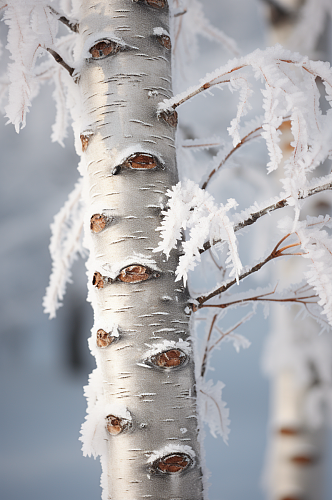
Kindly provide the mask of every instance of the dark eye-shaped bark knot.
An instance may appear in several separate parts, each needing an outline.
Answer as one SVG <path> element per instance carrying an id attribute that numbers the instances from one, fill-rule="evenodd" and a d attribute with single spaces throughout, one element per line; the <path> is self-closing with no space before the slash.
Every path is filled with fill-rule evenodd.
<path id="1" fill-rule="evenodd" d="M 156 168 L 159 164 L 159 162 L 156 157 L 150 154 L 146 153 L 135 153 L 127 158 L 123 163 L 122 166 L 127 168 L 138 169 L 152 169 Z"/>
<path id="2" fill-rule="evenodd" d="M 164 369 L 171 368 L 175 368 L 180 366 L 184 364 L 187 358 L 183 351 L 176 349 L 171 349 L 166 351 L 159 353 L 151 357 L 151 363 L 156 366 Z"/>
<path id="3" fill-rule="evenodd" d="M 102 59 L 110 56 L 115 54 L 120 51 L 121 47 L 121 45 L 111 40 L 102 40 L 97 42 L 96 44 L 91 47 L 89 51 L 92 57 L 92 59 Z"/>
<path id="4" fill-rule="evenodd" d="M 122 168 L 132 169 L 139 170 L 150 170 L 158 168 L 160 169 L 164 168 L 163 164 L 155 156 L 148 153 L 143 153 L 139 152 L 131 155 L 125 159 L 121 165 L 115 166 L 112 172 L 112 175 L 116 175 L 119 174 Z"/>
<path id="5" fill-rule="evenodd" d="M 179 473 L 183 471 L 193 464 L 192 458 L 188 455 L 184 453 L 173 453 L 175 454 L 170 454 L 156 460 L 153 465 L 153 469 L 155 472 L 159 472 L 171 474 Z"/>
<path id="6" fill-rule="evenodd" d="M 152 277 L 159 277 L 159 274 L 147 267 L 140 265 L 131 265 L 121 270 L 120 274 L 118 275 L 117 280 L 124 282 L 131 283 L 144 281 Z"/>

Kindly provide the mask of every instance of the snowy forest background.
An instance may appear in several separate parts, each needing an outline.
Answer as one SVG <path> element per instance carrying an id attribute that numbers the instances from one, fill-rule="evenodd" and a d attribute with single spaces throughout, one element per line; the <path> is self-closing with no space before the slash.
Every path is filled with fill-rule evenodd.
<path id="1" fill-rule="evenodd" d="M 86 405 L 82 388 L 95 364 L 86 343 L 92 323 L 92 309 L 86 302 L 86 282 L 84 262 L 80 260 L 74 264 L 73 283 L 69 286 L 64 303 L 55 320 L 49 321 L 42 309 L 42 298 L 48 282 L 51 265 L 48 249 L 51 221 L 68 196 L 78 176 L 77 167 L 78 159 L 74 151 L 72 131 L 65 142 L 65 149 L 50 141 L 55 111 L 51 86 L 45 85 L 27 117 L 27 127 L 17 135 L 11 125 L 5 127 L 6 118 L 1 117 L 1 215 L 1 292 L 0 378 L 1 390 L 0 465 L 0 497 L 7 500 L 77 498 L 82 500 L 100 497 L 100 462 L 83 458 L 78 439 L 80 426 L 84 419 Z M 223 442 L 208 435 L 205 440 L 207 464 L 212 474 L 209 500 L 264 499 L 260 485 L 267 441 L 267 425 L 269 402 L 268 383 L 261 373 L 261 359 L 269 323 L 261 314 L 257 314 L 241 331 L 252 343 L 250 348 L 236 353 L 231 344 L 224 344 L 214 357 L 215 372 L 209 372 L 213 379 L 225 382 L 223 397 L 230 409 L 231 431 L 228 448 Z M 234 38 L 243 54 L 265 47 L 265 35 L 260 1 L 256 0 L 235 0 L 228 2 L 204 0 L 204 9 L 207 17 L 218 27 Z M 236 99 L 226 90 L 209 97 L 200 96 L 181 110 L 181 123 L 189 139 L 205 129 L 204 136 L 223 134 L 234 114 Z M 194 83 L 207 72 L 225 63 L 230 55 L 218 45 L 201 39 L 200 56 L 188 80 Z M 259 145 L 252 159 L 244 152 L 242 157 L 249 166 L 266 166 L 267 158 L 265 148 Z M 258 285 L 264 286 L 270 277 L 265 272 Z M 332 480 L 330 476 L 326 497 L 331 498 Z M 5 42 L 5 26 L 1 25 L 1 39 Z M 331 452 L 326 469 L 332 470 Z"/>

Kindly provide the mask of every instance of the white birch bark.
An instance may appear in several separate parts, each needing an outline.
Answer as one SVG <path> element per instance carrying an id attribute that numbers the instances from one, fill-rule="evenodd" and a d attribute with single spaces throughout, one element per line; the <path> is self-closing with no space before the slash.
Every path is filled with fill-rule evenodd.
<path id="1" fill-rule="evenodd" d="M 98 366 L 90 381 L 88 415 L 83 428 L 83 452 L 101 455 L 103 498 L 115 500 L 161 499 L 192 500 L 202 498 L 202 472 L 200 467 L 193 358 L 189 342 L 189 318 L 185 311 L 188 294 L 186 289 L 174 280 L 178 254 L 175 250 L 169 260 L 153 252 L 158 243 L 161 211 L 166 201 L 165 192 L 178 181 L 175 152 L 175 116 L 167 120 L 157 117 L 157 103 L 172 94 L 169 28 L 169 9 L 166 0 L 92 0 L 82 2 L 79 11 L 79 34 L 85 55 L 80 72 L 79 88 L 82 96 L 84 123 L 80 131 L 82 146 L 81 172 L 84 177 L 84 195 L 87 206 L 85 225 L 85 241 L 91 254 L 88 261 L 89 299 L 92 303 L 95 317 L 90 345 Z"/>

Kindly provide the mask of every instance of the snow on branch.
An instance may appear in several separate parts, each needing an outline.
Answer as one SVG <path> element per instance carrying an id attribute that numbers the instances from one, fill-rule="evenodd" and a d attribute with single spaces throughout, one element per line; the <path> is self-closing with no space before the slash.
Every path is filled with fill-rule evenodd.
<path id="1" fill-rule="evenodd" d="M 245 294 L 233 295 L 231 299 L 225 292 L 235 284 L 235 280 L 228 280 L 215 290 L 205 296 L 198 297 L 192 306 L 193 312 L 206 307 L 211 308 L 224 309 L 248 303 L 261 302 L 297 303 L 303 306 L 306 312 L 324 328 L 332 324 L 332 243 L 328 233 L 325 228 L 332 229 L 332 218 L 328 216 L 308 217 L 306 221 L 299 222 L 295 234 L 299 241 L 281 247 L 282 243 L 293 234 L 289 233 L 281 239 L 267 258 L 242 273 L 238 278 L 241 280 L 262 268 L 268 262 L 278 257 L 288 255 L 299 255 L 310 260 L 309 271 L 303 273 L 308 281 L 303 285 L 295 285 L 284 292 L 277 294 L 277 286 L 271 291 L 250 291 Z M 282 229 L 290 228 L 293 223 L 289 218 L 282 221 Z M 322 315 L 326 315 L 326 321 Z M 302 250 L 298 251 L 299 246 Z"/>
<path id="2" fill-rule="evenodd" d="M 56 216 L 51 226 L 52 234 L 50 245 L 50 252 L 52 260 L 52 272 L 50 278 L 50 283 L 46 291 L 43 303 L 45 313 L 49 314 L 50 318 L 54 318 L 64 296 L 66 288 L 66 284 L 70 281 L 71 274 L 70 269 L 79 251 L 82 251 L 81 242 L 81 236 L 83 224 L 83 210 L 84 206 L 81 198 L 82 186 L 82 180 L 79 180 L 64 206 Z"/>
<path id="3" fill-rule="evenodd" d="M 177 270 L 177 280 L 182 278 L 186 283 L 188 271 L 193 269 L 200 260 L 200 250 L 208 236 L 211 242 L 217 239 L 227 242 L 229 249 L 226 265 L 232 268 L 230 273 L 237 280 L 242 267 L 237 249 L 237 243 L 232 224 L 226 212 L 237 206 L 235 199 L 229 199 L 225 205 L 216 206 L 213 197 L 193 182 L 188 180 L 185 184 L 179 183 L 167 192 L 169 199 L 169 209 L 163 212 L 164 218 L 158 230 L 162 233 L 162 240 L 154 251 L 157 252 L 162 251 L 168 257 L 172 248 L 176 246 L 177 242 L 182 240 L 182 229 L 190 229 L 188 241 L 183 242 L 183 254 L 180 258 Z"/>
<path id="4" fill-rule="evenodd" d="M 261 202 L 260 204 L 257 203 L 238 214 L 234 214 L 233 219 L 234 223 L 233 227 L 235 233 L 236 232 L 248 226 L 253 224 L 265 215 L 285 207 L 291 204 L 290 201 L 291 197 L 289 196 L 284 198 L 276 197 L 268 201 Z M 332 174 L 320 178 L 316 178 L 307 183 L 307 189 L 299 191 L 297 197 L 300 201 L 322 192 L 332 190 Z M 222 241 L 220 239 L 216 239 L 211 242 L 211 240 L 205 242 L 199 252 L 202 253 L 211 249 L 213 245 L 216 245 Z"/>

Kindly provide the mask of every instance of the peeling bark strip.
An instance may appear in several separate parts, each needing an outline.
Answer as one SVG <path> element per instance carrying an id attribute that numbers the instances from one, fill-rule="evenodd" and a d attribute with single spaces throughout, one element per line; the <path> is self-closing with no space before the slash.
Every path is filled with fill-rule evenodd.
<path id="1" fill-rule="evenodd" d="M 166 0 L 87 0 L 81 3 L 79 20 L 81 43 L 87 57 L 81 66 L 78 85 L 85 108 L 84 127 L 81 131 L 82 153 L 81 171 L 85 174 L 84 192 L 87 210 L 85 233 L 85 242 L 90 251 L 88 270 L 90 276 L 89 297 L 94 308 L 95 322 L 91 347 L 96 358 L 97 369 L 90 393 L 96 392 L 91 399 L 87 420 L 83 427 L 84 451 L 101 455 L 103 500 L 124 500 L 199 500 L 203 499 L 202 474 L 199 455 L 194 367 L 192 356 L 175 347 L 180 340 L 189 341 L 189 318 L 185 311 L 188 299 L 188 290 L 174 281 L 179 254 L 174 249 L 169 260 L 153 252 L 159 241 L 160 214 L 167 201 L 166 191 L 178 182 L 174 143 L 177 112 L 157 117 L 157 105 L 164 96 L 157 94 L 151 99 L 151 90 L 160 88 L 171 98 L 171 51 L 167 50 L 168 40 L 164 37 L 162 45 L 153 32 L 156 27 L 169 28 L 169 10 Z M 119 329 L 121 337 L 113 337 Z"/>

